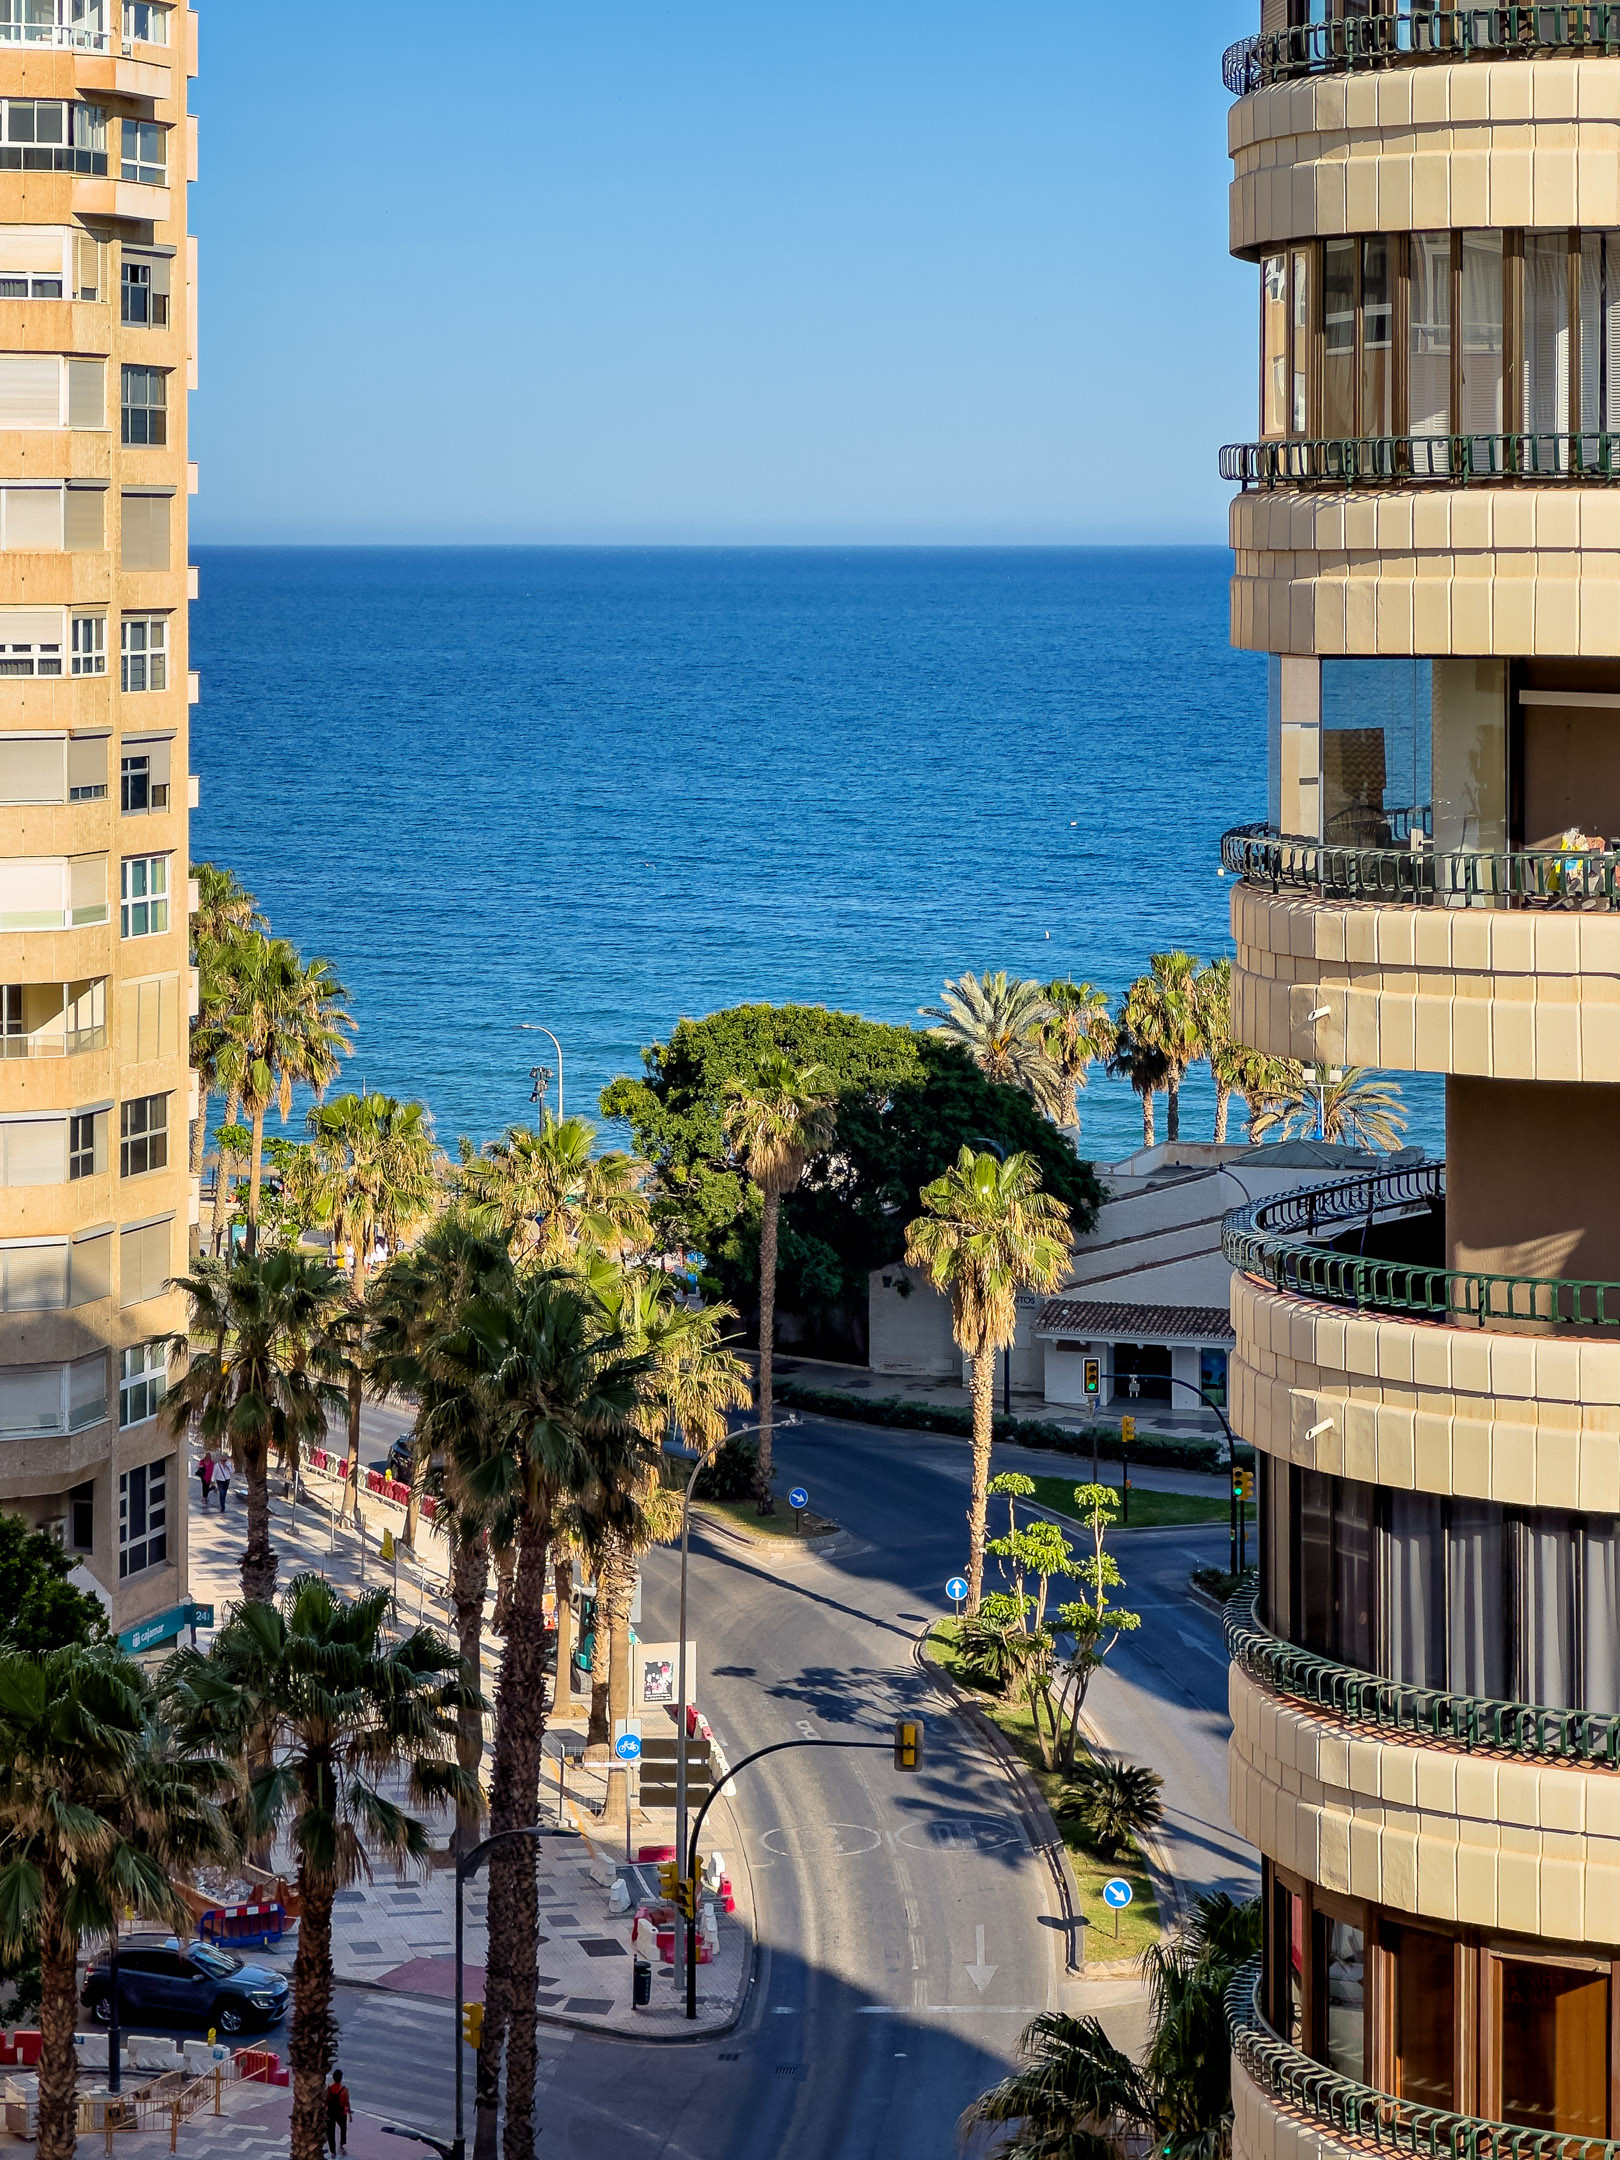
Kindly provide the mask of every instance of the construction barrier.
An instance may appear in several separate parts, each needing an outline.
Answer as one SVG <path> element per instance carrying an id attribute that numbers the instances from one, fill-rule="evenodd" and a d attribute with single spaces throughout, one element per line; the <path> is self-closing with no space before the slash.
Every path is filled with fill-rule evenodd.
<path id="1" fill-rule="evenodd" d="M 264 1947 L 281 1941 L 285 1928 L 285 1911 L 280 1904 L 246 1904 L 211 1908 L 201 1914 L 197 1924 L 200 1937 L 206 1942 L 237 1947 Z"/>

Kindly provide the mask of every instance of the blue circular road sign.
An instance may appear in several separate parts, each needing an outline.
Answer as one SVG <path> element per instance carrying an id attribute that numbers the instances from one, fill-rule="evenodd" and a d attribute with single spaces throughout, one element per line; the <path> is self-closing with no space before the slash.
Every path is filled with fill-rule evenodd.
<path id="1" fill-rule="evenodd" d="M 801 1486 L 796 1486 L 790 1490 L 788 1497 L 790 1506 L 796 1510 L 804 1510 L 808 1504 L 808 1491 Z"/>
<path id="2" fill-rule="evenodd" d="M 619 1759 L 628 1763 L 638 1761 L 642 1752 L 642 1741 L 636 1734 L 626 1733 L 619 1737 L 615 1744 L 615 1753 Z"/>
<path id="3" fill-rule="evenodd" d="M 945 1587 L 947 1596 L 955 1602 L 959 1603 L 966 1599 L 969 1591 L 969 1585 L 966 1579 L 958 1574 L 949 1579 Z"/>
<path id="4" fill-rule="evenodd" d="M 1102 1894 L 1105 1901 L 1111 1908 L 1121 1909 L 1132 1903 L 1133 1893 L 1130 1883 L 1116 1876 L 1104 1884 Z"/>

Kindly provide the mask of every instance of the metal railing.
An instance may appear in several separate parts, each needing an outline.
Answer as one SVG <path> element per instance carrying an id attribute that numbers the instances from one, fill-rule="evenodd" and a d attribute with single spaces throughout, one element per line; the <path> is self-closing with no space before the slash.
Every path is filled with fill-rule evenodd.
<path id="1" fill-rule="evenodd" d="M 1227 48 L 1221 65 L 1225 86 L 1235 96 L 1310 76 L 1432 61 L 1620 52 L 1620 7 L 1611 0 L 1579 0 L 1573 5 L 1511 5 L 1450 10 L 1409 8 L 1367 13 L 1250 36 Z"/>
<path id="2" fill-rule="evenodd" d="M 1219 454 L 1220 477 L 1249 489 L 1294 485 L 1345 487 L 1430 481 L 1450 487 L 1518 480 L 1599 484 L 1620 480 L 1620 432 L 1584 431 L 1498 434 L 1415 434 L 1368 437 L 1280 437 L 1223 446 Z"/>
<path id="3" fill-rule="evenodd" d="M 1497 1325 L 1620 1330 L 1620 1282 L 1460 1270 L 1337 1250 L 1315 1241 L 1321 1233 L 1339 1234 L 1359 1226 L 1366 1235 L 1380 1218 L 1440 1207 L 1445 1195 L 1445 1164 L 1423 1163 L 1259 1201 L 1232 1211 L 1222 1222 L 1222 1251 L 1231 1266 L 1286 1293 L 1364 1311 L 1486 1327 Z"/>
<path id="4" fill-rule="evenodd" d="M 1303 893 L 1326 900 L 1421 906 L 1492 906 L 1533 905 L 1613 911 L 1620 907 L 1620 852 L 1612 848 L 1540 850 L 1439 852 L 1419 839 L 1404 846 L 1332 844 L 1258 824 L 1233 828 L 1221 837 L 1221 867 L 1247 884 L 1277 893 Z M 1412 813 L 1389 813 L 1383 818 L 1396 838 L 1400 820 Z"/>
<path id="5" fill-rule="evenodd" d="M 107 1031 L 104 1025 L 53 1034 L 0 1034 L 0 1061 L 28 1060 L 70 1057 L 106 1048 Z"/>
<path id="6" fill-rule="evenodd" d="M 1346 1666 L 1282 1640 L 1264 1626 L 1256 1611 L 1256 1586 L 1252 1573 L 1226 1607 L 1226 1642 L 1233 1661 L 1266 1692 L 1328 1711 L 1356 1724 L 1467 1750 L 1489 1750 L 1552 1762 L 1620 1769 L 1620 1716 L 1480 1698 L 1404 1683 Z"/>
<path id="7" fill-rule="evenodd" d="M 0 0 L 0 45 L 22 45 L 102 53 L 111 52 L 112 42 L 107 20 L 107 0 Z"/>
<path id="8" fill-rule="evenodd" d="M 1266 2096 L 1346 2140 L 1422 2160 L 1615 2160 L 1620 2148 L 1607 2139 L 1535 2130 L 1430 2107 L 1369 2088 L 1313 2060 L 1300 2049 L 1278 2037 L 1260 2014 L 1258 1999 L 1262 1963 L 1257 1957 L 1239 1970 L 1227 1990 L 1226 2007 L 1234 2054 Z"/>

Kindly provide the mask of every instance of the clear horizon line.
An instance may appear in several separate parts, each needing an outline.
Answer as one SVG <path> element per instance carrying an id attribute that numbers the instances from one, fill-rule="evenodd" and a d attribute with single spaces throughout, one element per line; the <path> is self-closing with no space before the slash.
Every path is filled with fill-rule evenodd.
<path id="1" fill-rule="evenodd" d="M 402 552 L 446 551 L 605 552 L 982 552 L 987 553 L 1182 552 L 1231 552 L 1229 540 L 1158 539 L 1066 541 L 743 540 L 402 540 L 205 539 L 192 535 L 192 549 L 240 550 L 261 549 Z"/>

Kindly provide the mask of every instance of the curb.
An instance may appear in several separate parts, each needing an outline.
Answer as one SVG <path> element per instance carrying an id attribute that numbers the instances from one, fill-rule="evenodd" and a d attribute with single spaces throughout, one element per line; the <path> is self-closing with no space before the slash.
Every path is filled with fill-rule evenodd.
<path id="1" fill-rule="evenodd" d="M 693 1522 L 706 1530 L 751 1552 L 778 1549 L 778 1557 L 785 1557 L 784 1550 L 819 1555 L 835 1548 L 837 1540 L 848 1534 L 843 1524 L 807 1539 L 776 1538 L 764 1535 L 752 1535 L 724 1517 L 701 1512 L 701 1503 L 696 1503 L 693 1510 Z"/>

